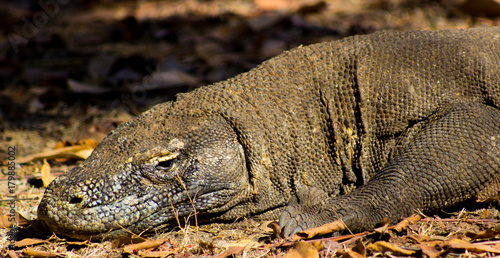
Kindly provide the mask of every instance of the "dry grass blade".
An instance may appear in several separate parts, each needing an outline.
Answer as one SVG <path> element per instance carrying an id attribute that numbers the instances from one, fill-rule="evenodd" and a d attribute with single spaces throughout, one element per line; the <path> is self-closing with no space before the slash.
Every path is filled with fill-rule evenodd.
<path id="1" fill-rule="evenodd" d="M 178 252 L 172 251 L 157 251 L 153 252 L 147 252 L 141 253 L 141 257 L 151 257 L 149 258 L 156 257 L 167 257 L 171 255 L 174 255 Z"/>

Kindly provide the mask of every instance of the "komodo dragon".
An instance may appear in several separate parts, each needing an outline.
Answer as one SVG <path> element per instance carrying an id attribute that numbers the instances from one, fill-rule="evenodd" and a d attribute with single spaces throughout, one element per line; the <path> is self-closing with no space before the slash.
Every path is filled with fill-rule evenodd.
<path id="1" fill-rule="evenodd" d="M 279 218 L 285 235 L 341 219 L 351 231 L 368 230 L 387 218 L 394 223 L 418 210 L 430 214 L 471 199 L 484 199 L 498 195 L 500 180 L 500 27 L 470 29 L 402 32 L 382 32 L 298 48 L 284 53 L 239 76 L 179 95 L 175 101 L 157 105 L 133 120 L 121 125 L 107 136 L 82 164 L 56 179 L 49 185 L 38 209 L 38 215 L 43 224 L 57 234 L 80 239 L 108 239 L 126 234 L 172 228 L 196 211 L 199 223 L 230 221 L 243 217 L 260 219 Z"/>

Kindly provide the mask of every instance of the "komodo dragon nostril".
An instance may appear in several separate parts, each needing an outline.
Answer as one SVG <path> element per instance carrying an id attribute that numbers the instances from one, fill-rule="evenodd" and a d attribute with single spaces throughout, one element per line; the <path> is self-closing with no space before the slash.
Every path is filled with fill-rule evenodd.
<path id="1" fill-rule="evenodd" d="M 72 197 L 69 202 L 71 204 L 78 204 L 82 202 L 83 200 L 83 198 L 78 196 L 74 197 Z"/>

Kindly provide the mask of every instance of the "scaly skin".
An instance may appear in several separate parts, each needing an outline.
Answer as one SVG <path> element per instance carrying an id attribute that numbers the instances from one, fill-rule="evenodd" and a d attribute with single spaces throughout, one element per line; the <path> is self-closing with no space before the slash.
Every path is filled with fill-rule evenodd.
<path id="1" fill-rule="evenodd" d="M 267 61 L 258 67 L 237 77 L 180 95 L 177 100 L 158 105 L 130 122 L 123 124 L 104 139 L 83 164 L 58 178 L 49 185 L 39 207 L 39 219 L 51 230 L 59 235 L 83 239 L 106 239 L 128 234 L 171 228 L 193 216 L 194 211 L 199 222 L 230 221 L 244 217 L 263 219 L 277 218 L 281 211 L 280 224 L 287 235 L 336 220 L 341 218 L 352 231 L 370 229 L 386 218 L 394 222 L 418 209 L 431 214 L 479 195 L 499 193 L 490 187 L 500 176 L 500 27 L 478 29 L 402 32 L 384 32 L 299 48 Z M 284 208 L 293 195 L 297 201 Z"/>

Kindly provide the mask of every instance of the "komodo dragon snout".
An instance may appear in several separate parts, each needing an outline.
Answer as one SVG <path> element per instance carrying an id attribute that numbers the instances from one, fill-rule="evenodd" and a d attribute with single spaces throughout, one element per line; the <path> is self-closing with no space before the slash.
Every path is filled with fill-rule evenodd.
<path id="1" fill-rule="evenodd" d="M 243 149 L 231 127 L 221 117 L 207 116 L 194 118 L 181 116 L 176 119 L 160 117 L 154 123 L 166 125 L 161 128 L 151 124 L 143 124 L 132 122 L 119 128 L 98 147 L 82 166 L 77 167 L 52 182 L 47 189 L 45 197 L 39 207 L 39 216 L 43 223 L 58 234 L 78 238 L 110 238 L 132 232 L 138 234 L 149 229 L 168 226 L 174 226 L 178 223 L 185 223 L 184 219 L 189 217 L 194 218 L 194 210 L 199 221 L 210 220 L 213 214 L 222 214 L 239 203 L 248 191 L 248 180 Z M 121 142 L 119 146 L 105 142 Z"/>

